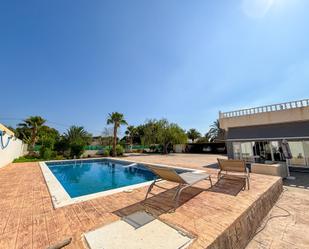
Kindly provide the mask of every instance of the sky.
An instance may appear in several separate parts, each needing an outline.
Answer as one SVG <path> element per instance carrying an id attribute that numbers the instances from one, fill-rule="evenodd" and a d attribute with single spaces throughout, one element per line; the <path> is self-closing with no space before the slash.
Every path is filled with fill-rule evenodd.
<path id="1" fill-rule="evenodd" d="M 45 118 L 50 125 L 64 132 L 70 125 L 81 125 L 96 136 L 106 127 L 107 114 L 114 111 L 122 112 L 130 125 L 138 125 L 149 119 L 165 118 L 178 124 L 185 129 L 195 128 L 204 134 L 218 117 L 218 112 L 308 98 L 309 80 L 309 1 L 305 0 L 160 0 L 153 1 L 123 0 L 52 0 L 12 0 L 8 1 L 0 0 L 0 87 L 1 99 L 0 122 L 12 126 L 31 115 L 39 115 Z"/>

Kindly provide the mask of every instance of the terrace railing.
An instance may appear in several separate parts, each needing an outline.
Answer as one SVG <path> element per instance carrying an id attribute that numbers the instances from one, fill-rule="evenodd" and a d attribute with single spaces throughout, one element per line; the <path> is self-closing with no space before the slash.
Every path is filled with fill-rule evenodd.
<path id="1" fill-rule="evenodd" d="M 303 99 L 305 100 L 301 100 L 288 102 L 277 104 L 263 106 L 245 109 L 238 110 L 227 112 L 219 112 L 219 117 L 221 118 L 225 118 L 238 117 L 243 116 L 256 114 L 263 113 L 278 111 L 286 110 L 304 107 L 309 107 L 309 99 Z"/>

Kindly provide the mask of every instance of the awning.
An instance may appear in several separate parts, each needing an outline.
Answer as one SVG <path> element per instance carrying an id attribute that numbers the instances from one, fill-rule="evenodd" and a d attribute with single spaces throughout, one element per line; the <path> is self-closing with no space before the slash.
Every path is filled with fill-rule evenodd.
<path id="1" fill-rule="evenodd" d="M 294 122 L 277 124 L 263 125 L 253 126 L 241 127 L 237 127 L 229 128 L 227 134 L 227 139 L 228 141 L 261 140 L 270 140 L 293 139 L 309 139 L 309 121 L 303 121 L 299 122 Z"/>

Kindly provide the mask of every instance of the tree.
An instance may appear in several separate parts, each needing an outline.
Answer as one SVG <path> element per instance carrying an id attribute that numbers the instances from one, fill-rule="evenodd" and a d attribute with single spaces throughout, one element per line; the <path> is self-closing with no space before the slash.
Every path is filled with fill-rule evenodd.
<path id="1" fill-rule="evenodd" d="M 80 126 L 71 126 L 64 135 L 64 137 L 68 145 L 70 152 L 70 156 L 72 157 L 77 156 L 75 157 L 80 157 L 82 154 L 86 145 L 90 143 L 91 139 L 91 134 L 84 130 L 84 128 Z"/>
<path id="2" fill-rule="evenodd" d="M 135 144 L 136 143 L 139 144 L 143 144 L 143 143 L 142 139 L 143 141 L 144 131 L 144 125 L 140 125 L 136 127 L 136 133 L 133 140 Z"/>
<path id="3" fill-rule="evenodd" d="M 162 122 L 163 126 L 163 128 L 160 135 L 159 136 L 159 140 L 160 142 L 163 146 L 163 153 L 166 154 L 168 153 L 168 148 L 174 144 L 177 144 L 186 143 L 188 138 L 184 130 L 180 128 L 177 124 L 173 123 L 168 123 L 168 121 L 166 120 L 162 120 L 159 122 Z"/>
<path id="4" fill-rule="evenodd" d="M 38 131 L 38 139 L 37 143 L 43 146 L 46 146 L 46 144 L 50 144 L 52 145 L 51 147 L 60 139 L 60 135 L 58 131 L 55 129 L 48 126 L 42 125 Z"/>
<path id="5" fill-rule="evenodd" d="M 126 131 L 125 132 L 127 138 L 130 144 L 131 149 L 134 141 L 134 137 L 135 137 L 137 133 L 137 129 L 133 126 L 131 125 L 129 126 L 128 126 Z"/>
<path id="6" fill-rule="evenodd" d="M 39 116 L 30 116 L 29 118 L 25 119 L 23 123 L 18 124 L 19 128 L 18 132 L 21 132 L 21 135 L 24 141 L 29 144 L 29 149 L 30 151 L 34 149 L 34 146 L 38 139 L 38 132 L 39 130 L 46 121 L 46 120 Z"/>
<path id="7" fill-rule="evenodd" d="M 206 133 L 205 136 L 199 137 L 196 142 L 197 143 L 201 144 L 202 143 L 209 143 L 210 141 L 210 139 L 208 133 Z"/>
<path id="8" fill-rule="evenodd" d="M 25 143 L 28 144 L 30 143 L 30 139 L 31 131 L 28 127 L 24 126 L 24 127 L 18 125 L 18 126 L 15 130 L 15 136 L 21 140 Z"/>
<path id="9" fill-rule="evenodd" d="M 201 134 L 195 129 L 189 129 L 191 130 L 187 131 L 187 134 L 188 138 L 192 140 L 192 143 L 194 143 L 194 141 L 200 137 L 201 137 Z"/>
<path id="10" fill-rule="evenodd" d="M 186 143 L 187 141 L 187 136 L 184 130 L 180 128 L 177 124 L 173 123 L 169 123 L 166 119 L 163 119 L 159 120 L 150 120 L 145 124 L 144 125 L 144 132 L 143 141 L 147 144 L 149 145 L 153 144 L 157 144 L 161 145 L 163 150 L 162 152 L 167 155 L 169 147 L 173 145 L 174 144 L 182 143 Z"/>
<path id="11" fill-rule="evenodd" d="M 117 132 L 118 128 L 122 125 L 127 125 L 127 123 L 125 119 L 124 120 L 124 115 L 120 113 L 116 112 L 111 112 L 113 113 L 109 113 L 107 121 L 107 125 L 113 124 L 114 129 L 113 132 L 113 156 L 116 156 L 116 152 L 117 136 Z"/>
<path id="12" fill-rule="evenodd" d="M 112 144 L 113 140 L 113 128 L 111 127 L 105 127 L 103 130 L 101 140 L 101 144 L 104 146 L 108 146 L 110 148 Z"/>
<path id="13" fill-rule="evenodd" d="M 213 123 L 210 127 L 210 129 L 206 135 L 206 136 L 210 138 L 208 139 L 212 142 L 218 140 L 224 140 L 225 138 L 225 130 L 221 128 L 220 129 L 220 124 L 218 118 L 217 120 L 213 122 Z"/>
<path id="14" fill-rule="evenodd" d="M 154 119 L 150 119 L 145 122 L 145 124 L 139 126 L 137 129 L 141 138 L 141 143 L 144 145 L 159 144 L 159 140 L 158 138 L 159 134 L 159 130 L 163 127 L 160 126 L 162 126 L 160 122 Z"/>
<path id="15" fill-rule="evenodd" d="M 37 143 L 41 146 L 40 149 L 40 158 L 42 158 L 46 160 L 48 160 L 55 156 L 56 154 L 55 150 L 54 152 L 54 147 L 57 142 L 58 142 L 60 138 L 60 136 L 59 132 L 55 129 L 44 125 L 40 127 L 38 131 L 38 139 Z"/>
<path id="16" fill-rule="evenodd" d="M 65 135 L 65 134 L 60 136 L 58 142 L 57 140 L 54 146 L 55 151 L 58 153 L 62 154 L 64 157 L 66 154 L 66 152 L 70 152 L 70 147 L 67 139 Z M 67 156 L 69 156 L 68 154 Z"/>

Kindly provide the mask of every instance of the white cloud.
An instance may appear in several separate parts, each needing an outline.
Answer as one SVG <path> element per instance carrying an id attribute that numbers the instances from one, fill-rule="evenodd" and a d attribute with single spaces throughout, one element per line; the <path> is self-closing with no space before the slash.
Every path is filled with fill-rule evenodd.
<path id="1" fill-rule="evenodd" d="M 254 18 L 260 18 L 264 17 L 274 4 L 275 0 L 243 0 L 242 5 L 242 9 L 245 14 L 249 17 Z"/>

